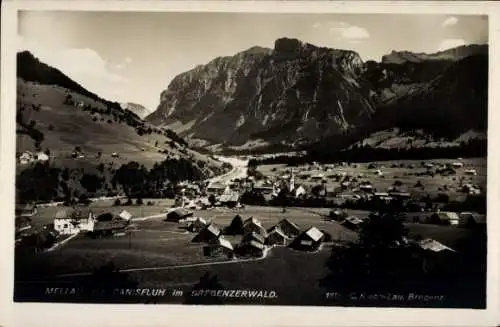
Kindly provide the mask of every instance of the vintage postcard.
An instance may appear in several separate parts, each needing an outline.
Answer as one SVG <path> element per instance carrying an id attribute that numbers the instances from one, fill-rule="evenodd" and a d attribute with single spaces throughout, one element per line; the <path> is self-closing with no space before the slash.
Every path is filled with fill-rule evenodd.
<path id="1" fill-rule="evenodd" d="M 490 26 L 496 22 L 491 5 L 461 6 L 433 3 L 410 10 L 412 4 L 382 8 L 367 4 L 337 6 L 327 3 L 246 3 L 202 2 L 76 2 L 34 2 L 8 1 L 9 48 L 2 57 L 2 127 L 2 174 L 6 173 L 4 202 L 10 202 L 3 218 L 11 221 L 8 230 L 13 305 L 68 304 L 149 304 L 140 310 L 190 310 L 224 308 L 245 314 L 256 308 L 315 310 L 353 309 L 357 316 L 370 309 L 441 309 L 451 315 L 467 309 L 477 315 L 477 324 L 492 322 L 496 306 L 493 282 L 498 266 L 487 254 L 499 254 L 493 202 L 498 194 L 495 147 L 492 99 L 493 39 Z"/>

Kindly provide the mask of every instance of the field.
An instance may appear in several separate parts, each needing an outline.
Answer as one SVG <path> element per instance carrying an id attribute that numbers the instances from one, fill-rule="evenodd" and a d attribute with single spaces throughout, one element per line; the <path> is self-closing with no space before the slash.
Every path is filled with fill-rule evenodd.
<path id="1" fill-rule="evenodd" d="M 378 169 L 368 169 L 369 163 L 358 163 L 347 166 L 337 166 L 328 170 L 308 166 L 293 167 L 296 175 L 296 185 L 300 184 L 309 185 L 317 185 L 319 182 L 311 180 L 311 176 L 322 174 L 327 178 L 327 187 L 328 191 L 333 190 L 340 187 L 341 182 L 329 177 L 337 173 L 345 173 L 350 176 L 357 177 L 358 182 L 365 181 L 369 181 L 380 192 L 385 192 L 390 187 L 394 186 L 394 181 L 400 181 L 402 184 L 401 188 L 412 194 L 412 196 L 419 197 L 429 195 L 434 196 L 440 193 L 444 193 L 448 194 L 451 200 L 464 200 L 465 194 L 460 192 L 460 179 L 463 178 L 463 184 L 470 183 L 478 186 L 482 188 L 482 192 L 486 192 L 486 186 L 487 162 L 486 158 L 467 158 L 462 160 L 438 159 L 427 161 L 434 164 L 435 166 L 459 161 L 463 163 L 463 168 L 458 168 L 455 175 L 447 176 L 442 176 L 437 174 L 432 177 L 427 175 L 416 176 L 416 174 L 426 172 L 426 168 L 421 167 L 421 161 L 415 160 L 410 160 L 375 162 L 371 163 L 377 165 Z M 291 167 L 284 165 L 262 165 L 257 168 L 264 176 L 278 176 L 285 173 L 288 174 Z M 464 174 L 467 169 L 475 169 L 477 173 L 475 176 Z M 379 176 L 374 173 L 379 169 L 383 175 Z M 418 181 L 423 185 L 423 188 L 415 186 Z M 301 175 L 307 175 L 307 178 L 301 178 Z"/>
<path id="2" fill-rule="evenodd" d="M 191 243 L 194 233 L 189 233 L 178 223 L 164 222 L 162 212 L 172 203 L 166 200 L 153 206 L 110 208 L 110 200 L 92 203 L 90 208 L 97 213 L 125 209 L 133 213 L 135 229 L 127 235 L 101 239 L 93 239 L 80 235 L 54 250 L 31 257 L 16 257 L 16 281 L 19 292 L 34 285 L 44 285 L 51 282 L 64 283 L 86 278 L 95 270 L 111 262 L 138 287 L 189 290 L 206 272 L 216 277 L 224 289 L 257 289 L 272 290 L 279 294 L 279 298 L 259 299 L 259 303 L 276 304 L 325 304 L 324 289 L 319 282 L 329 275 L 325 264 L 330 255 L 332 244 L 325 244 L 318 253 L 305 253 L 282 247 L 273 247 L 265 258 L 246 261 L 230 260 L 225 257 L 213 258 L 203 256 L 203 244 Z M 195 212 L 195 216 L 200 216 L 212 221 L 221 227 L 227 226 L 235 215 L 240 214 L 244 220 L 252 216 L 258 218 L 267 229 L 285 217 L 296 223 L 303 230 L 313 225 L 331 234 L 335 242 L 355 241 L 359 235 L 336 222 L 324 221 L 327 209 L 288 208 L 284 214 L 280 208 L 248 206 L 244 209 L 234 210 L 220 208 Z M 471 231 L 464 228 L 406 223 L 411 236 L 431 237 L 458 251 L 465 251 L 470 243 Z M 39 224 L 49 222 L 57 206 L 39 209 L 39 216 L 32 219 Z M 186 300 L 182 297 L 160 300 L 165 302 L 178 303 Z M 226 237 L 234 245 L 240 242 L 240 236 Z M 248 299 L 225 299 L 229 303 L 244 303 Z M 365 211 L 348 211 L 362 217 L 369 214 Z M 140 219 L 147 216 L 154 216 L 148 219 Z"/>

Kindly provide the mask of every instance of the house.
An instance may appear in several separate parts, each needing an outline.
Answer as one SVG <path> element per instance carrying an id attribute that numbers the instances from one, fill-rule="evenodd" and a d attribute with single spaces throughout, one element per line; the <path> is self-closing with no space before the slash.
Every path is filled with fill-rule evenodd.
<path id="1" fill-rule="evenodd" d="M 63 235 L 67 235 L 76 234 L 82 231 L 93 231 L 96 223 L 96 219 L 92 211 L 88 211 L 78 210 L 68 208 L 64 208 L 57 211 L 54 217 L 54 230 Z"/>
<path id="2" fill-rule="evenodd" d="M 464 173 L 467 175 L 471 175 L 475 176 L 477 175 L 477 171 L 474 169 L 467 169 L 469 170 L 465 170 Z"/>
<path id="3" fill-rule="evenodd" d="M 265 237 L 258 233 L 254 232 L 250 232 L 245 234 L 242 240 L 242 243 L 247 243 L 251 241 L 255 241 L 264 244 L 266 239 L 265 238 Z"/>
<path id="4" fill-rule="evenodd" d="M 313 251 L 319 248 L 323 239 L 324 235 L 320 230 L 315 227 L 312 227 L 307 230 L 301 234 L 292 242 L 291 247 L 300 250 L 309 251 Z"/>
<path id="5" fill-rule="evenodd" d="M 219 196 L 223 194 L 226 188 L 226 186 L 222 184 L 218 183 L 213 183 L 208 186 L 206 192 L 208 195 L 212 195 Z"/>
<path id="6" fill-rule="evenodd" d="M 33 161 L 34 161 L 34 156 L 31 152 L 27 151 L 24 151 L 19 157 L 19 162 L 22 164 L 27 164 Z"/>
<path id="7" fill-rule="evenodd" d="M 265 237 L 266 235 L 266 231 L 259 220 L 253 217 L 251 217 L 245 221 L 243 226 L 244 234 L 245 234 L 253 232 L 257 233 Z"/>
<path id="8" fill-rule="evenodd" d="M 463 167 L 463 163 L 461 162 L 453 162 L 452 165 L 452 167 L 456 168 L 460 168 Z"/>
<path id="9" fill-rule="evenodd" d="M 485 223 L 486 225 L 486 216 L 473 212 L 461 212 L 459 215 L 459 225 L 462 226 L 466 226 L 471 227 L 480 224 L 484 225 Z"/>
<path id="10" fill-rule="evenodd" d="M 266 247 L 264 244 L 254 241 L 249 241 L 251 242 L 241 244 L 238 248 L 238 253 L 243 256 L 258 257 L 263 257 L 266 249 Z"/>
<path id="11" fill-rule="evenodd" d="M 234 249 L 232 245 L 229 241 L 225 239 L 221 236 L 214 240 L 208 245 L 204 247 L 203 251 L 205 256 L 213 256 L 211 257 L 218 256 L 232 256 L 233 254 Z"/>
<path id="12" fill-rule="evenodd" d="M 129 226 L 130 221 L 126 220 L 119 220 L 115 220 L 107 221 L 97 221 L 95 224 L 93 229 L 88 231 L 88 235 L 93 237 L 98 236 L 108 236 L 116 234 L 122 234 L 125 229 Z"/>
<path id="13" fill-rule="evenodd" d="M 206 227 L 208 223 L 207 222 L 206 220 L 200 217 L 197 217 L 194 221 L 190 222 L 188 226 L 188 231 L 198 233 Z"/>
<path id="14" fill-rule="evenodd" d="M 111 157 L 115 158 L 119 157 L 118 153 L 114 152 L 111 154 Z"/>
<path id="15" fill-rule="evenodd" d="M 238 203 L 240 198 L 240 194 L 237 192 L 233 192 L 229 193 L 226 193 L 221 196 L 219 200 L 219 202 L 223 205 L 230 207 L 235 207 Z"/>
<path id="16" fill-rule="evenodd" d="M 118 215 L 118 218 L 121 219 L 128 221 L 132 218 L 132 214 L 125 210 L 121 211 Z"/>
<path id="17" fill-rule="evenodd" d="M 37 152 L 36 160 L 41 161 L 47 161 L 49 160 L 49 156 L 45 153 L 43 152 L 39 152 L 38 154 Z"/>
<path id="18" fill-rule="evenodd" d="M 338 221 L 342 221 L 346 218 L 348 214 L 344 211 L 338 209 L 330 211 L 329 216 L 328 218 L 331 220 Z"/>
<path id="19" fill-rule="evenodd" d="M 294 190 L 295 196 L 296 198 L 300 197 L 304 195 L 306 195 L 307 192 L 305 188 L 303 187 L 305 186 L 300 185 Z"/>
<path id="20" fill-rule="evenodd" d="M 349 216 L 351 217 L 347 217 L 342 224 L 343 225 L 348 228 L 354 230 L 358 230 L 363 220 L 355 216 Z"/>
<path id="21" fill-rule="evenodd" d="M 216 240 L 221 235 L 221 231 L 218 227 L 213 224 L 210 224 L 204 227 L 193 239 L 192 242 L 204 242 L 208 243 Z"/>
<path id="22" fill-rule="evenodd" d="M 268 230 L 270 233 L 273 229 L 277 228 L 284 233 L 286 237 L 290 238 L 294 238 L 300 234 L 300 229 L 296 224 L 289 220 L 290 219 L 284 218 L 286 219 L 283 219 L 277 224 Z"/>
<path id="23" fill-rule="evenodd" d="M 425 239 L 418 242 L 418 245 L 421 249 L 429 251 L 438 252 L 447 251 L 456 252 L 456 251 L 450 248 L 435 240 L 431 239 Z"/>
<path id="24" fill-rule="evenodd" d="M 279 227 L 275 226 L 268 233 L 267 239 L 265 244 L 270 246 L 279 245 L 286 245 L 287 241 L 287 237 L 285 234 Z"/>
<path id="25" fill-rule="evenodd" d="M 37 209 L 36 205 L 32 204 L 23 204 L 25 205 L 20 205 L 16 206 L 15 210 L 15 214 L 16 216 L 25 217 L 31 217 L 37 214 Z"/>
<path id="26" fill-rule="evenodd" d="M 178 208 L 174 210 L 167 213 L 165 221 L 178 222 L 183 219 L 185 219 L 194 215 L 194 213 L 183 208 Z"/>
<path id="27" fill-rule="evenodd" d="M 366 192 L 373 192 L 374 188 L 373 185 L 366 183 L 362 184 L 359 187 L 360 190 Z"/>
<path id="28" fill-rule="evenodd" d="M 448 212 L 440 211 L 431 215 L 430 220 L 431 223 L 435 223 L 453 225 L 458 225 L 460 220 L 460 219 L 457 213 L 453 212 Z"/>
<path id="29" fill-rule="evenodd" d="M 392 191 L 388 193 L 390 194 L 390 196 L 394 198 L 405 199 L 407 199 L 411 197 L 411 194 L 408 192 Z"/>

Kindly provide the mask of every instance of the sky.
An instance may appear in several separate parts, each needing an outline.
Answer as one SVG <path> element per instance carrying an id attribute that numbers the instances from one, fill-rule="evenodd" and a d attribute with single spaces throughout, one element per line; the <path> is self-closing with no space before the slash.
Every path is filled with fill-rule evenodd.
<path id="1" fill-rule="evenodd" d="M 29 50 L 43 62 L 58 69 L 90 91 L 112 101 L 138 103 L 153 111 L 159 104 L 161 93 L 175 76 L 218 57 L 231 55 L 254 46 L 273 47 L 276 39 L 283 37 L 295 38 L 319 46 L 353 50 L 359 53 L 362 59 L 379 61 L 384 54 L 400 50 L 430 53 L 466 44 L 483 44 L 488 42 L 488 16 L 388 14 L 293 14 L 205 13 L 139 12 L 28 11 L 19 12 L 18 27 L 18 51 Z"/>

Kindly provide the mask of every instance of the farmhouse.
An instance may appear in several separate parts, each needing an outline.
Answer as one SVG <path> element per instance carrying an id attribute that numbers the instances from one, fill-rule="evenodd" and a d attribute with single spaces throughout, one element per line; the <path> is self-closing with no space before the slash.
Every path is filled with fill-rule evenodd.
<path id="1" fill-rule="evenodd" d="M 266 244 L 270 246 L 277 245 L 286 245 L 287 237 L 284 233 L 280 228 L 275 226 L 269 232 L 266 240 Z"/>
<path id="2" fill-rule="evenodd" d="M 38 152 L 36 156 L 36 160 L 41 161 L 47 161 L 49 160 L 49 156 L 43 152 Z"/>
<path id="3" fill-rule="evenodd" d="M 188 230 L 191 232 L 199 233 L 202 230 L 207 226 L 207 221 L 204 219 L 200 217 L 197 217 L 194 221 L 190 222 L 188 226 Z"/>
<path id="4" fill-rule="evenodd" d="M 219 200 L 219 202 L 223 205 L 230 207 L 234 207 L 235 206 L 238 204 L 240 198 L 240 194 L 237 192 L 232 192 L 230 193 L 226 193 L 221 196 Z"/>
<path id="5" fill-rule="evenodd" d="M 453 164 L 452 162 L 452 167 L 456 168 L 460 168 L 463 167 L 463 163 L 461 162 L 454 162 Z"/>
<path id="6" fill-rule="evenodd" d="M 266 247 L 264 244 L 254 241 L 250 241 L 250 242 L 242 244 L 238 247 L 238 253 L 244 256 L 258 257 L 262 257 L 264 254 Z"/>
<path id="7" fill-rule="evenodd" d="M 54 230 L 63 235 L 67 235 L 76 234 L 82 231 L 93 231 L 96 219 L 94 215 L 91 211 L 85 212 L 80 210 L 68 209 L 62 209 L 57 211 L 54 217 Z"/>
<path id="8" fill-rule="evenodd" d="M 364 183 L 359 186 L 359 188 L 360 190 L 366 192 L 373 192 L 374 188 L 370 183 Z"/>
<path id="9" fill-rule="evenodd" d="M 192 242 L 204 242 L 209 243 L 218 239 L 221 234 L 221 230 L 216 226 L 214 224 L 210 224 L 204 227 L 193 239 Z"/>
<path id="10" fill-rule="evenodd" d="M 101 236 L 112 235 L 121 232 L 126 229 L 129 224 L 129 220 L 121 220 L 115 219 L 117 220 L 107 221 L 101 221 L 96 222 L 94 227 L 93 230 L 89 230 L 89 235 L 92 236 Z"/>
<path id="11" fill-rule="evenodd" d="M 305 186 L 299 185 L 296 189 L 295 187 L 294 193 L 295 191 L 295 196 L 296 198 L 300 197 L 304 195 L 306 195 L 307 192 L 305 188 L 303 187 Z"/>
<path id="12" fill-rule="evenodd" d="M 229 241 L 225 239 L 221 236 L 214 240 L 207 246 L 205 246 L 203 250 L 205 256 L 213 256 L 211 257 L 218 256 L 232 256 L 234 249 L 232 245 Z"/>
<path id="13" fill-rule="evenodd" d="M 262 244 L 266 243 L 265 242 L 265 237 L 258 233 L 254 232 L 250 232 L 245 234 L 242 240 L 242 243 L 248 243 L 252 241 L 258 242 Z"/>
<path id="14" fill-rule="evenodd" d="M 178 208 L 174 210 L 168 213 L 167 213 L 165 221 L 179 222 L 180 220 L 185 219 L 194 215 L 194 213 L 183 208 Z"/>
<path id="15" fill-rule="evenodd" d="M 132 214 L 125 210 L 121 211 L 118 215 L 118 218 L 121 219 L 128 221 L 132 218 Z"/>
<path id="16" fill-rule="evenodd" d="M 329 219 L 336 221 L 340 221 L 344 220 L 347 216 L 347 213 L 344 211 L 338 209 L 330 211 L 329 215 Z"/>
<path id="17" fill-rule="evenodd" d="M 355 216 L 349 216 L 351 217 L 347 217 L 342 224 L 346 227 L 350 229 L 355 230 L 359 229 L 360 225 L 360 224 L 364 221 L 359 218 Z"/>
<path id="18" fill-rule="evenodd" d="M 431 239 L 425 239 L 421 241 L 418 244 L 421 249 L 435 252 L 448 251 L 454 252 L 456 251 L 452 249 L 435 240 Z"/>
<path id="19" fill-rule="evenodd" d="M 481 215 L 477 213 L 471 212 L 463 212 L 459 214 L 459 225 L 464 226 L 469 226 L 471 227 L 480 224 L 486 224 L 486 217 L 485 215 Z"/>
<path id="20" fill-rule="evenodd" d="M 313 251 L 319 248 L 323 239 L 324 235 L 322 232 L 315 227 L 311 227 L 300 235 L 292 242 L 291 247 L 301 250 L 308 251 Z"/>
<path id="21" fill-rule="evenodd" d="M 278 224 L 274 226 L 269 230 L 270 232 L 274 229 L 277 228 L 285 234 L 285 236 L 290 237 L 288 238 L 293 238 L 299 235 L 300 233 L 300 229 L 296 224 L 289 220 L 289 219 L 286 218 L 281 220 Z"/>
<path id="22" fill-rule="evenodd" d="M 218 183 L 213 183 L 207 187 L 207 189 L 206 193 L 209 195 L 214 195 L 219 196 L 223 194 L 226 188 L 226 186 L 222 184 Z"/>
<path id="23" fill-rule="evenodd" d="M 243 226 L 244 234 L 250 233 L 253 232 L 257 233 L 265 237 L 266 235 L 266 231 L 263 227 L 261 222 L 257 219 L 253 217 L 251 217 L 245 221 Z"/>
<path id="24" fill-rule="evenodd" d="M 26 205 L 22 205 L 16 206 L 15 211 L 16 216 L 25 217 L 31 217 L 37 214 L 37 210 L 36 205 L 32 204 L 24 204 Z"/>
<path id="25" fill-rule="evenodd" d="M 460 219 L 457 213 L 453 212 L 447 212 L 441 211 L 433 214 L 432 214 L 430 218 L 431 222 L 453 225 L 458 225 L 460 220 Z"/>
<path id="26" fill-rule="evenodd" d="M 467 169 L 469 170 L 465 170 L 464 173 L 468 175 L 473 175 L 473 176 L 477 175 L 477 171 L 474 169 Z"/>

